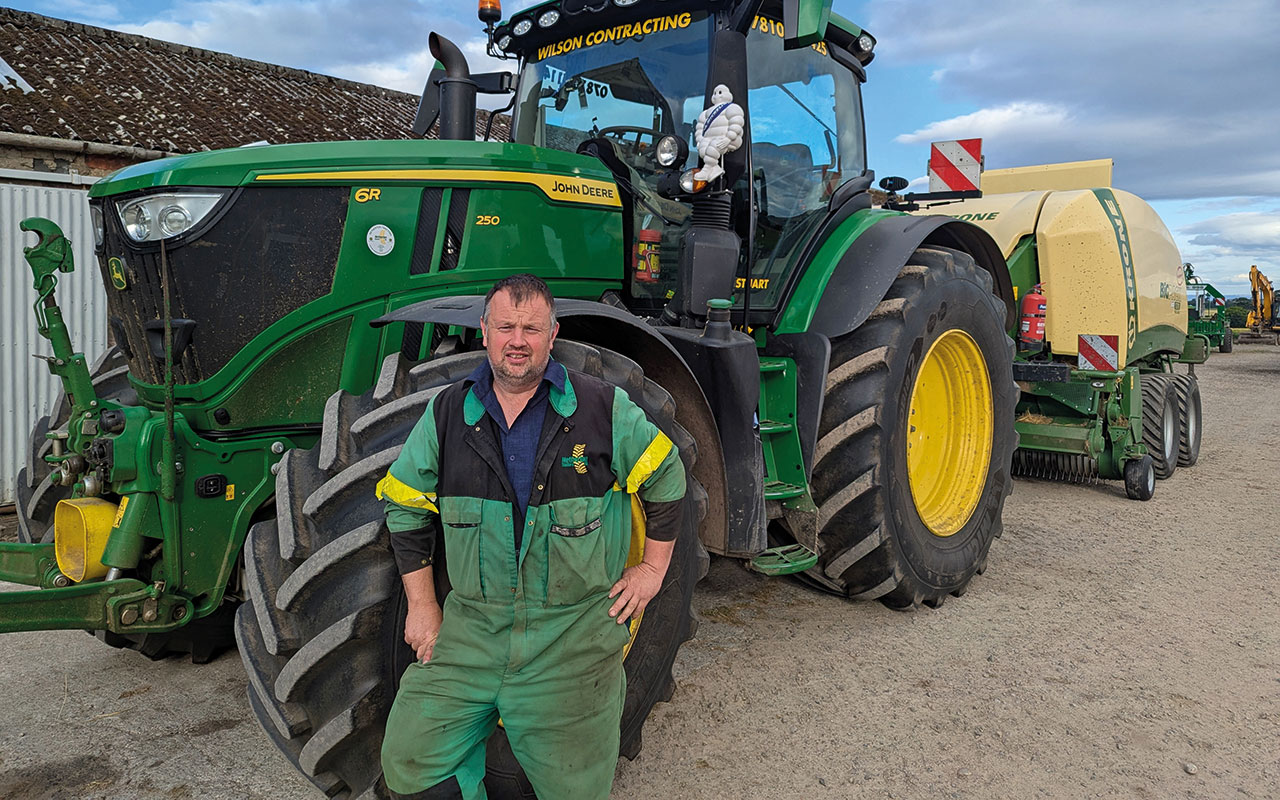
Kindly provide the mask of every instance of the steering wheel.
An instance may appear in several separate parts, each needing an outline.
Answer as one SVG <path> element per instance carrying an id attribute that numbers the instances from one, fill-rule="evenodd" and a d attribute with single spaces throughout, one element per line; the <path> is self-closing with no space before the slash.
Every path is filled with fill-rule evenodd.
<path id="1" fill-rule="evenodd" d="M 651 151 L 658 141 L 667 134 L 658 129 L 636 126 L 611 126 L 599 130 L 598 135 L 604 137 L 613 139 L 637 154 L 643 154 Z M 627 139 L 628 135 L 634 135 L 634 139 Z M 643 141 L 647 138 L 648 142 Z"/>

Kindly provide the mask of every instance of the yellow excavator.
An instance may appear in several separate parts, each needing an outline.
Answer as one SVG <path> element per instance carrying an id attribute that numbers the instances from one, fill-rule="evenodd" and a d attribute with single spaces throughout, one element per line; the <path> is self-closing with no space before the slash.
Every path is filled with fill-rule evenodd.
<path id="1" fill-rule="evenodd" d="M 1253 307 L 1246 319 L 1247 331 L 1241 334 L 1238 340 L 1244 342 L 1275 344 L 1280 343 L 1280 316 L 1277 312 L 1274 289 L 1270 280 L 1255 265 L 1250 268 L 1250 278 L 1252 293 Z"/>

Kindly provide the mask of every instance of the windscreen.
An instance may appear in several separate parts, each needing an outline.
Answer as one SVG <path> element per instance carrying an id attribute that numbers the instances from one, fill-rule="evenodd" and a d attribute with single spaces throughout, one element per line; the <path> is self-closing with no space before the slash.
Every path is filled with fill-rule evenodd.
<path id="1" fill-rule="evenodd" d="M 692 143 L 693 125 L 704 101 L 711 28 L 706 12 L 682 12 L 576 33 L 534 52 L 522 72 L 515 116 L 515 142 L 573 152 L 583 142 L 600 136 L 610 141 L 618 158 L 631 172 L 625 177 L 637 194 L 632 225 L 635 240 L 626 288 L 629 304 L 634 310 L 655 311 L 661 308 L 674 290 L 680 238 L 689 221 L 689 206 L 658 196 L 657 184 L 662 172 L 654 159 L 657 140 L 670 134 Z M 696 151 L 678 169 L 696 165 Z"/>
<path id="2" fill-rule="evenodd" d="M 628 144 L 628 161 L 648 174 L 657 170 L 648 157 L 657 138 L 671 133 L 688 139 L 688 127 L 680 115 L 687 100 L 696 97 L 700 102 L 705 90 L 709 31 L 706 14 L 684 12 L 567 36 L 566 40 L 540 48 L 525 66 L 520 83 L 520 98 L 515 112 L 516 142 L 573 152 L 583 141 L 603 135 Z"/>

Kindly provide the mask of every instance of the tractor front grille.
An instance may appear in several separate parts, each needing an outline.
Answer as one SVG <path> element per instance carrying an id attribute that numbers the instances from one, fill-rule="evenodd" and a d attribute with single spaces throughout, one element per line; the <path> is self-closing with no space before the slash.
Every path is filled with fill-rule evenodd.
<path id="1" fill-rule="evenodd" d="M 175 365 L 175 383 L 184 384 L 202 382 L 226 365 L 248 342 L 283 316 L 331 292 L 350 192 L 346 187 L 251 187 L 242 190 L 206 230 L 165 250 L 171 280 L 171 318 L 194 320 L 192 342 Z M 163 319 L 161 253 L 158 247 L 138 248 L 126 238 L 115 214 L 108 212 L 104 246 L 98 261 L 108 293 L 109 322 L 116 341 L 123 346 L 134 377 L 156 385 L 164 381 L 164 361 L 153 357 L 147 341 L 146 323 Z M 107 263 L 110 257 L 121 257 L 128 286 L 120 291 L 113 287 Z"/>

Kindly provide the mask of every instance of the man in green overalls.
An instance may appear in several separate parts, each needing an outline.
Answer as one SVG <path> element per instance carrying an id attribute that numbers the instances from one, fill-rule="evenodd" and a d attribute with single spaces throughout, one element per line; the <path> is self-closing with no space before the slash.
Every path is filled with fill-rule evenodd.
<path id="1" fill-rule="evenodd" d="M 387 526 L 408 601 L 404 638 L 419 657 L 405 672 L 387 724 L 381 759 L 388 788 L 399 796 L 484 798 L 485 744 L 501 716 L 515 756 L 542 800 L 607 799 L 616 767 L 625 684 L 622 657 L 630 626 L 660 589 L 681 520 L 686 475 L 675 446 L 619 388 L 565 367 L 549 357 L 558 329 L 549 287 L 534 275 L 516 275 L 498 282 L 488 294 L 481 326 L 488 358 L 471 376 L 434 396 L 377 491 L 387 502 Z M 451 590 L 441 610 L 434 591 L 432 520 L 437 514 L 443 531 Z M 644 527 L 643 560 L 625 567 L 632 544 L 633 512 Z M 633 507 L 636 496 L 643 500 L 643 513 Z"/>

